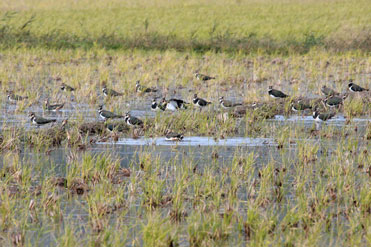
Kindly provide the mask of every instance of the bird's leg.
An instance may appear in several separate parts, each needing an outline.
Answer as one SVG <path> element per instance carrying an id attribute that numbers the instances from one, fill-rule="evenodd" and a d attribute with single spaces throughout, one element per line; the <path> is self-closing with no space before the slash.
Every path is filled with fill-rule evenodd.
<path id="1" fill-rule="evenodd" d="M 316 130 L 320 130 L 321 128 L 321 122 L 315 122 Z"/>

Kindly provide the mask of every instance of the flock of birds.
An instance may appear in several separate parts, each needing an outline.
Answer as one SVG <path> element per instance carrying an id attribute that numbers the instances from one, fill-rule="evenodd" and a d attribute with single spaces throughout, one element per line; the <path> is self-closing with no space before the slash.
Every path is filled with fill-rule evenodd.
<path id="1" fill-rule="evenodd" d="M 189 103 L 181 99 L 173 98 L 167 100 L 164 97 L 160 102 L 156 102 L 156 98 L 152 100 L 151 109 L 154 111 L 166 111 L 164 110 L 176 111 L 180 109 L 187 109 Z M 139 127 L 143 127 L 143 121 L 137 117 L 133 116 L 128 112 L 124 115 L 120 115 L 110 111 L 103 109 L 103 105 L 99 105 L 98 110 L 99 116 L 105 121 L 109 119 L 119 118 L 123 118 L 125 123 L 130 126 Z M 348 95 L 347 93 L 343 94 L 342 96 L 334 90 L 326 86 L 322 86 L 321 91 L 326 97 L 323 101 L 324 104 L 329 107 L 337 107 L 341 105 Z M 45 125 L 49 123 L 56 122 L 56 119 L 49 119 L 38 116 L 32 111 L 29 115 L 31 122 L 37 126 Z M 308 101 L 302 100 L 297 100 L 296 102 L 292 102 L 291 105 L 292 110 L 296 112 L 308 109 L 312 109 L 312 105 Z M 335 113 L 320 113 L 315 106 L 313 113 L 313 118 L 317 121 L 325 121 L 330 119 L 335 116 Z M 219 100 L 220 106 L 225 109 L 232 109 L 235 107 L 244 105 L 241 103 L 237 103 L 224 99 L 224 97 L 220 97 Z M 281 99 L 288 98 L 289 96 L 281 91 L 269 86 L 268 93 L 272 98 Z M 195 93 L 192 102 L 193 104 L 201 109 L 211 104 L 211 102 L 201 98 Z M 48 111 L 58 111 L 64 107 L 64 103 L 60 104 L 50 104 L 49 99 L 46 98 L 44 108 Z M 102 91 L 105 97 L 112 97 L 123 96 L 123 93 L 120 93 L 103 85 Z M 136 91 L 140 93 L 148 93 L 157 92 L 158 89 L 146 87 L 140 84 L 140 81 L 136 81 Z M 15 95 L 12 91 L 8 91 L 7 97 L 10 102 L 19 102 L 28 98 L 25 96 Z M 167 140 L 178 141 L 183 139 L 183 135 L 169 131 L 168 129 L 165 136 Z M 370 90 L 357 85 L 351 81 L 349 82 L 348 89 L 352 92 L 357 93 Z M 195 77 L 199 80 L 206 81 L 214 79 L 216 78 L 214 77 L 198 73 L 195 73 Z M 112 131 L 116 130 L 120 131 L 120 123 L 113 123 L 107 125 L 108 130 Z M 60 87 L 62 91 L 72 92 L 76 89 L 64 83 L 62 83 Z M 253 107 L 257 105 L 257 103 L 253 103 Z"/>
<path id="2" fill-rule="evenodd" d="M 313 105 L 309 102 L 301 99 L 296 102 L 291 102 L 291 109 L 295 112 L 301 111 L 314 108 L 312 117 L 317 121 L 326 121 L 334 117 L 336 114 L 335 112 L 327 113 L 319 113 L 317 106 L 313 107 Z M 321 92 L 327 97 L 321 101 L 327 106 L 331 108 L 338 107 L 343 104 L 343 102 L 348 96 L 348 92 L 341 95 L 333 89 L 325 85 L 321 87 Z M 290 96 L 280 91 L 275 89 L 270 85 L 268 92 L 271 97 L 276 98 L 286 98 Z M 367 91 L 369 91 L 369 89 L 364 88 L 354 83 L 351 79 L 348 85 L 348 89 L 352 92 L 357 93 Z"/>

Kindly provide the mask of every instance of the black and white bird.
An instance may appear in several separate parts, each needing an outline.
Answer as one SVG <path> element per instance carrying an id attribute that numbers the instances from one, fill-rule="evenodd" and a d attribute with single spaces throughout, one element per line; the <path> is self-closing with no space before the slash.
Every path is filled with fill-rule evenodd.
<path id="1" fill-rule="evenodd" d="M 111 132 L 124 132 L 128 130 L 128 126 L 127 126 L 126 122 L 120 122 L 116 123 L 109 123 L 105 124 L 105 127 Z"/>
<path id="2" fill-rule="evenodd" d="M 183 140 L 184 137 L 183 134 L 179 134 L 174 132 L 172 132 L 169 130 L 167 130 L 165 135 L 165 139 L 168 141 L 179 141 Z"/>
<path id="3" fill-rule="evenodd" d="M 58 111 L 64 107 L 64 103 L 58 104 L 51 104 L 50 105 L 49 100 L 48 97 L 45 101 L 45 110 L 50 111 Z"/>
<path id="4" fill-rule="evenodd" d="M 126 114 L 124 119 L 126 123 L 130 126 L 141 126 L 139 127 L 143 126 L 143 121 L 138 118 L 135 117 L 130 115 L 131 114 L 127 113 Z"/>
<path id="5" fill-rule="evenodd" d="M 157 89 L 153 88 L 151 88 L 145 87 L 141 85 L 139 80 L 137 81 L 136 82 L 136 91 L 140 93 L 144 93 L 157 92 Z"/>
<path id="6" fill-rule="evenodd" d="M 28 99 L 28 97 L 27 96 L 23 96 L 15 95 L 12 91 L 8 91 L 7 97 L 10 102 L 15 102 L 22 101 L 26 99 Z"/>
<path id="7" fill-rule="evenodd" d="M 326 106 L 331 107 L 337 107 L 341 105 L 342 103 L 343 105 L 343 101 L 347 98 L 348 94 L 345 94 L 341 97 L 335 96 L 331 96 L 325 99 L 324 100 L 324 104 L 325 102 Z"/>
<path id="8" fill-rule="evenodd" d="M 167 106 L 161 103 L 157 103 L 156 99 L 153 99 L 151 106 L 151 110 L 156 111 L 165 111 L 166 107 Z"/>
<path id="9" fill-rule="evenodd" d="M 187 109 L 187 106 L 186 106 L 188 103 L 180 99 L 176 99 L 174 98 L 167 100 L 164 98 L 163 97 L 161 104 L 165 105 L 166 103 L 166 109 L 172 111 L 176 111 L 180 109 Z"/>
<path id="10" fill-rule="evenodd" d="M 56 122 L 56 119 L 48 119 L 38 116 L 33 112 L 32 111 L 29 115 L 30 119 L 32 123 L 38 126 L 44 125 L 52 122 Z"/>
<path id="11" fill-rule="evenodd" d="M 212 103 L 210 102 L 209 102 L 203 99 L 198 97 L 197 94 L 194 94 L 194 97 L 192 101 L 194 105 L 195 105 L 201 108 L 206 106 Z"/>
<path id="12" fill-rule="evenodd" d="M 222 107 L 226 109 L 231 109 L 237 106 L 241 106 L 243 104 L 241 103 L 234 103 L 230 101 L 227 100 L 226 101 L 222 95 L 219 99 L 219 102 Z"/>
<path id="13" fill-rule="evenodd" d="M 310 104 L 305 102 L 301 100 L 297 101 L 296 103 L 292 102 L 291 104 L 291 108 L 294 112 L 303 111 L 307 109 L 311 109 L 313 107 Z"/>
<path id="14" fill-rule="evenodd" d="M 348 87 L 350 91 L 354 92 L 358 92 L 369 91 L 369 89 L 364 88 L 356 84 L 355 84 L 351 81 L 352 82 L 348 84 Z"/>
<path id="15" fill-rule="evenodd" d="M 108 119 L 119 118 L 124 118 L 124 116 L 116 114 L 112 112 L 105 110 L 103 110 L 103 106 L 101 104 L 98 108 L 98 112 L 100 117 L 105 121 Z"/>
<path id="16" fill-rule="evenodd" d="M 199 80 L 206 81 L 213 79 L 215 79 L 215 77 L 210 76 L 199 73 L 195 73 L 195 77 Z"/>
<path id="17" fill-rule="evenodd" d="M 323 87 L 322 85 L 321 92 L 326 96 L 330 96 L 339 95 L 339 93 L 334 90 L 335 89 L 330 88 L 325 85 Z"/>
<path id="18" fill-rule="evenodd" d="M 124 94 L 122 93 L 120 93 L 112 89 L 107 88 L 105 84 L 102 89 L 102 91 L 104 95 L 104 96 L 108 97 L 112 97 L 121 96 Z"/>
<path id="19" fill-rule="evenodd" d="M 329 120 L 329 119 L 333 118 L 336 114 L 337 113 L 319 113 L 316 108 L 313 113 L 313 117 L 315 120 L 316 121 L 320 121 L 320 122 Z"/>
<path id="20" fill-rule="evenodd" d="M 285 98 L 289 96 L 287 95 L 286 94 L 279 90 L 273 89 L 273 86 L 269 86 L 268 94 L 273 98 Z"/>
<path id="21" fill-rule="evenodd" d="M 64 83 L 62 83 L 60 89 L 63 91 L 65 91 L 68 92 L 66 91 L 70 92 L 75 91 L 75 88 L 72 87 Z"/>

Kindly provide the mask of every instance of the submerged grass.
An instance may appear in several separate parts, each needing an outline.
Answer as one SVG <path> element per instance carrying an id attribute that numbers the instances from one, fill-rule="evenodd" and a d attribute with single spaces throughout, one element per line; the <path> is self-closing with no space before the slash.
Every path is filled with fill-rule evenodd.
<path id="1" fill-rule="evenodd" d="M 370 205 L 369 180 L 370 161 L 366 146 L 347 138 L 342 138 L 338 146 L 324 146 L 315 143 L 308 145 L 304 141 L 298 144 L 298 149 L 281 149 L 278 156 L 267 157 L 263 163 L 255 153 L 237 149 L 232 158 L 221 162 L 203 154 L 204 165 L 200 165 L 193 155 L 177 156 L 167 161 L 153 155 L 151 150 L 137 152 L 138 159 L 125 168 L 120 167 L 120 160 L 107 154 L 95 155 L 87 153 L 70 158 L 66 167 L 65 177 L 56 171 L 42 172 L 47 163 L 30 164 L 26 159 L 19 163 L 20 156 L 12 155 L 5 159 L 0 181 L 1 197 L 0 209 L 1 243 L 6 244 L 10 241 L 21 241 L 26 246 L 51 243 L 44 238 L 52 232 L 58 244 L 109 244 L 116 246 L 127 244 L 145 244 L 156 243 L 156 246 L 170 246 L 185 245 L 198 246 L 254 244 L 263 245 L 268 241 L 281 241 L 286 244 L 301 242 L 305 245 L 337 242 L 342 245 L 354 244 L 367 245 L 367 230 L 369 226 Z M 83 212 L 88 216 L 75 218 L 69 216 L 73 212 Z M 60 232 L 58 225 L 63 221 L 65 226 Z M 36 227 L 41 222 L 45 228 Z"/>

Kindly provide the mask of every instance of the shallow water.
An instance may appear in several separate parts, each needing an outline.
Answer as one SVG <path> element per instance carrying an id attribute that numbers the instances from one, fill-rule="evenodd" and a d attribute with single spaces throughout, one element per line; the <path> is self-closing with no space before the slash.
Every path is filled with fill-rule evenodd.
<path id="1" fill-rule="evenodd" d="M 286 117 L 282 115 L 276 115 L 273 119 L 268 120 L 270 121 L 281 121 L 286 122 L 284 121 L 297 122 L 311 123 L 315 122 L 315 121 L 312 116 L 303 116 L 293 115 Z M 340 125 L 344 125 L 347 120 L 344 116 L 343 114 L 337 114 L 335 117 L 326 121 L 327 124 L 335 125 L 342 126 Z M 366 124 L 369 122 L 371 122 L 371 118 L 365 118 L 367 117 L 363 118 L 353 118 L 351 122 L 355 124 Z"/>
<path id="2" fill-rule="evenodd" d="M 277 146 L 273 139 L 269 138 L 252 138 L 236 137 L 221 139 L 216 139 L 209 137 L 187 136 L 181 141 L 167 141 L 164 137 L 154 138 L 140 138 L 136 139 L 130 138 L 122 138 L 117 141 L 113 143 L 105 142 L 97 142 L 97 144 L 106 144 L 123 145 L 146 146 L 150 145 L 163 146 L 174 146 L 172 145 L 181 146 L 219 146 L 242 147 L 249 146 L 253 147 L 266 146 Z"/>
<path id="3" fill-rule="evenodd" d="M 163 137 L 151 138 L 142 137 L 137 139 L 129 138 L 121 138 L 117 141 L 98 142 L 89 147 L 86 151 L 77 152 L 66 148 L 57 148 L 52 151 L 48 155 L 31 149 L 25 149 L 20 152 L 20 158 L 22 165 L 29 167 L 38 167 L 34 172 L 36 176 L 33 183 L 40 184 L 46 179 L 56 176 L 66 177 L 71 152 L 80 158 L 85 154 L 99 155 L 108 153 L 114 157 L 120 159 L 120 166 L 138 171 L 136 176 L 140 177 L 142 172 L 139 168 L 139 163 L 142 155 L 147 154 L 159 161 L 164 170 L 174 170 L 179 169 L 188 162 L 196 165 L 201 172 L 211 167 L 215 167 L 217 172 L 231 165 L 232 159 L 241 154 L 245 157 L 251 153 L 254 157 L 253 167 L 257 177 L 260 170 L 273 163 L 275 167 L 280 168 L 284 163 L 289 168 L 297 168 L 299 148 L 308 145 L 318 148 L 315 154 L 316 159 L 326 161 L 334 150 L 338 148 L 337 137 L 322 139 L 315 137 L 308 139 L 290 139 L 290 142 L 280 147 L 274 138 L 261 138 L 245 137 L 243 130 L 232 137 L 227 137 L 223 139 L 216 139 L 211 137 L 193 136 L 187 136 L 180 142 L 168 141 Z M 64 222 L 60 224 L 49 221 L 49 217 L 44 216 L 41 221 L 45 228 L 40 233 L 40 228 L 34 230 L 30 229 L 27 233 L 32 242 L 41 237 L 41 243 L 52 246 L 56 245 L 55 239 L 67 225 L 74 225 L 82 238 L 90 234 L 89 226 L 89 210 L 87 205 L 86 198 L 78 196 L 71 198 L 63 188 L 58 194 L 62 198 L 60 205 L 61 211 L 64 216 Z M 360 139 L 371 118 L 354 118 L 349 124 L 342 114 L 338 114 L 335 118 L 320 124 L 316 124 L 312 116 L 291 115 L 287 117 L 279 115 L 263 123 L 274 130 L 282 126 L 287 126 L 294 129 L 298 127 L 308 129 L 314 125 L 318 128 L 331 127 L 342 129 L 352 126 L 358 126 L 357 135 L 350 137 L 355 140 L 356 150 L 370 146 Z M 75 119 L 83 118 L 87 121 L 99 120 L 97 110 L 86 104 L 71 103 L 59 112 L 43 112 L 37 105 L 26 109 L 48 118 L 55 118 L 61 121 L 66 118 Z M 0 123 L 12 126 L 20 125 L 29 128 L 36 128 L 30 124 L 26 114 L 21 112 L 15 113 L 15 105 L 7 105 L 3 113 L 0 117 Z M 130 238 L 136 238 L 136 229 L 143 214 L 142 202 L 138 199 L 134 199 L 132 207 L 124 217 L 128 225 L 133 225 Z M 157 114 L 150 110 L 148 100 L 144 100 L 139 102 L 131 112 L 135 116 L 152 118 Z M 247 206 L 248 197 L 247 188 L 241 187 L 236 195 L 241 202 L 239 213 L 244 216 Z M 291 188 L 284 197 L 289 201 L 295 202 L 295 189 Z M 295 180 L 295 176 L 289 173 L 284 181 L 291 187 Z M 5 163 L 9 164 L 9 157 L 0 156 L 0 169 Z M 180 239 L 179 246 L 190 246 L 187 239 Z M 165 182 L 170 184 L 174 181 L 174 177 L 168 177 Z M 109 216 L 112 221 L 117 215 L 113 214 Z M 173 114 L 168 111 L 161 114 Z M 239 245 L 243 246 L 245 242 L 241 241 Z M 163 189 L 168 192 L 171 187 Z M 171 162 L 177 165 L 171 167 Z M 169 213 L 164 208 L 164 214 Z"/>
<path id="4" fill-rule="evenodd" d="M 120 158 L 121 167 L 125 167 L 138 169 L 138 162 L 142 153 L 150 153 L 152 157 L 158 158 L 164 166 L 169 162 L 179 162 L 178 165 L 181 165 L 183 160 L 193 159 L 194 164 L 198 165 L 200 171 L 211 165 L 220 167 L 220 169 L 229 165 L 237 153 L 247 155 L 252 153 L 254 156 L 254 167 L 259 170 L 267 166 L 268 163 L 273 161 L 279 168 L 282 163 L 296 164 L 297 158 L 298 146 L 294 143 L 286 146 L 281 149 L 277 148 L 277 144 L 272 138 L 246 138 L 238 137 L 228 138 L 216 141 L 212 138 L 204 137 L 186 137 L 183 141 L 177 142 L 166 141 L 164 138 L 141 138 L 137 139 L 127 138 L 122 138 L 117 142 L 101 142 L 94 145 L 86 151 L 77 153 L 79 157 L 86 153 L 101 154 L 109 152 L 114 157 Z M 28 231 L 29 239 L 43 243 L 50 246 L 56 246 L 55 237 L 60 234 L 60 230 L 56 230 L 56 226 L 62 230 L 66 224 L 73 225 L 79 232 L 79 236 L 83 238 L 91 233 L 88 226 L 89 222 L 89 211 L 84 197 L 68 197 L 66 191 L 62 190 L 57 194 L 62 198 L 60 208 L 63 215 L 65 215 L 63 224 L 55 223 L 48 223 L 48 217 L 40 219 L 44 222 L 45 232 L 41 233 L 37 229 Z M 40 183 L 46 178 L 52 176 L 65 176 L 70 150 L 63 148 L 58 148 L 47 155 L 39 153 L 27 149 L 20 153 L 25 165 L 42 164 L 44 174 L 35 181 Z M 134 201 L 130 210 L 125 216 L 124 220 L 128 225 L 132 225 L 130 236 L 134 239 L 142 210 L 140 201 Z M 322 141 L 314 140 L 298 140 L 296 141 L 310 143 L 313 145 L 320 145 L 317 157 L 321 157 L 321 150 L 328 150 L 329 146 Z M 248 201 L 248 195 L 245 187 L 241 187 L 238 193 L 239 200 L 244 201 Z M 295 190 L 289 190 L 285 197 L 293 201 L 295 200 Z M 179 241 L 180 246 L 189 246 L 187 239 Z M 240 213 L 244 214 L 246 207 L 246 203 L 241 203 Z M 294 177 L 287 176 L 286 183 L 293 183 Z M 115 214 L 114 214 L 109 216 L 114 223 Z M 166 180 L 171 184 L 173 177 Z M 218 153 L 217 159 L 213 155 L 213 153 Z M 238 246 L 243 246 L 243 240 Z M 233 238 L 232 242 L 237 240 Z"/>

